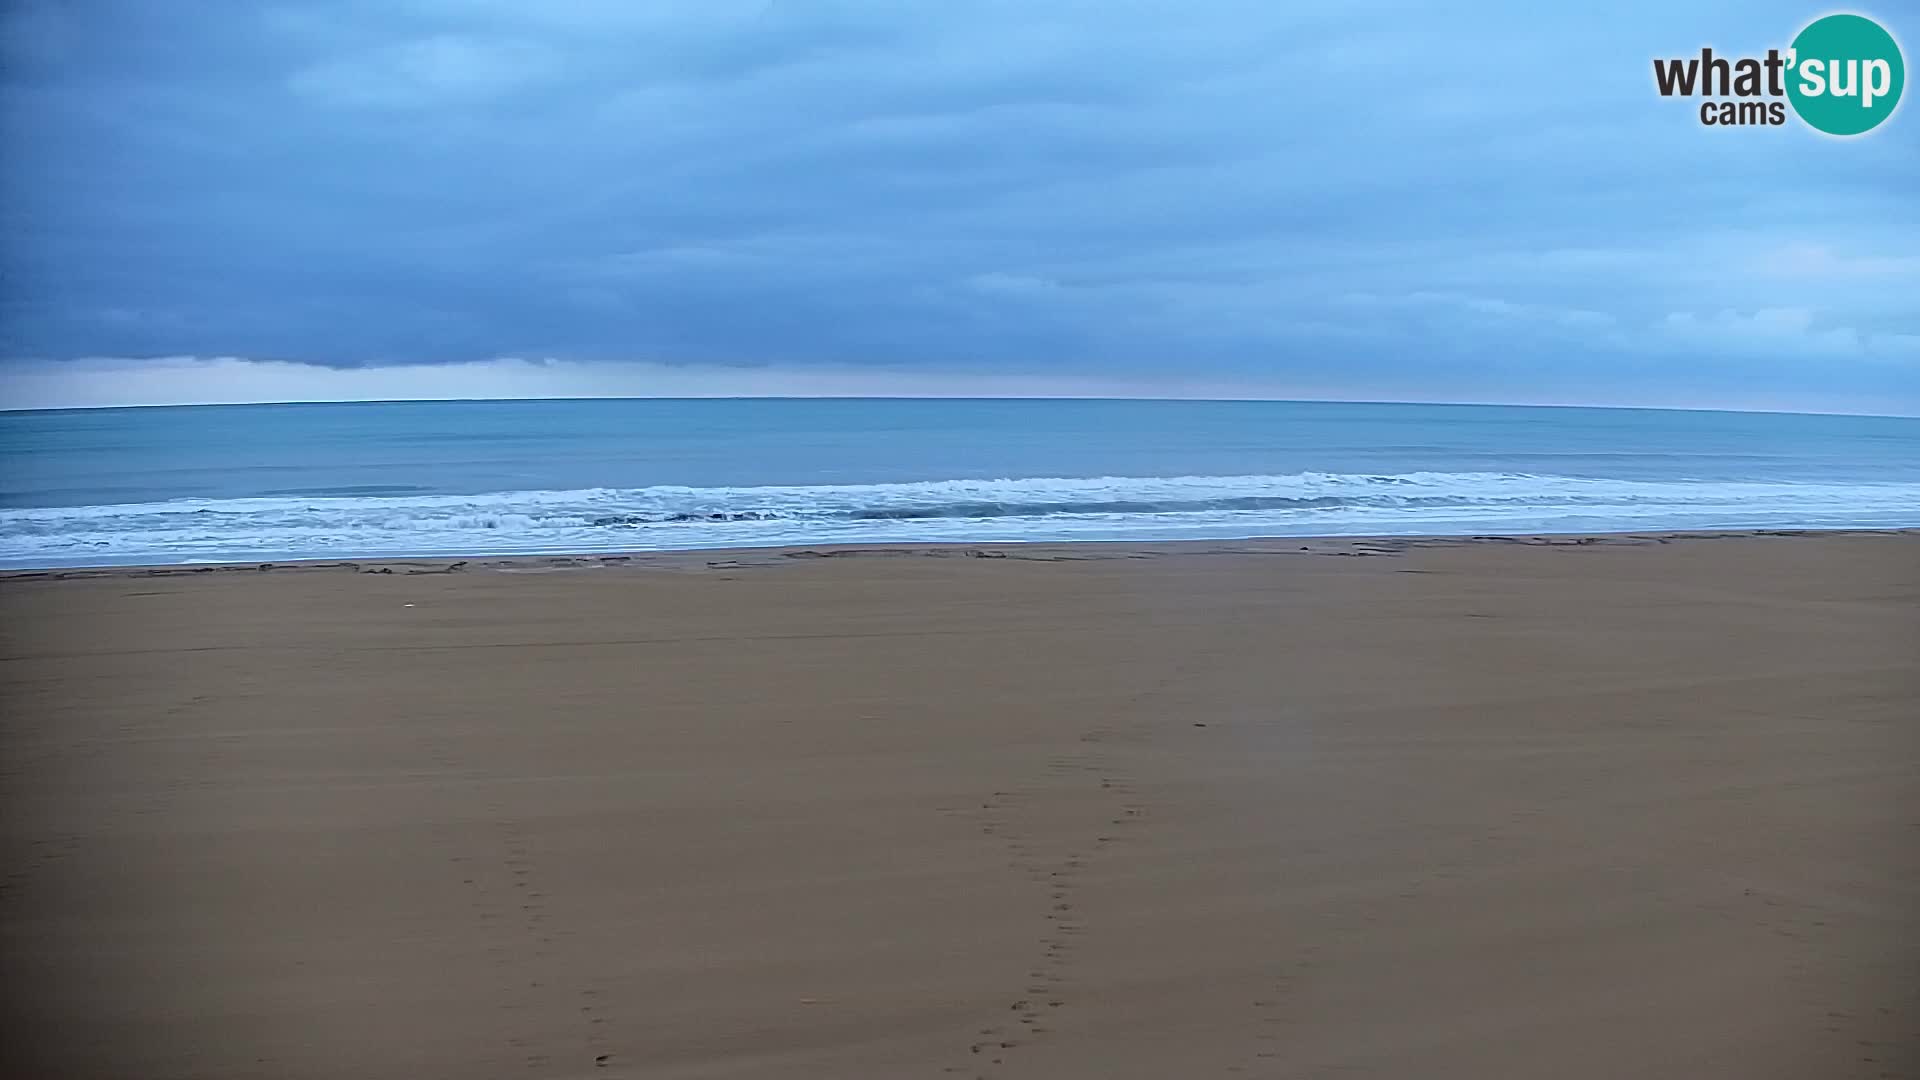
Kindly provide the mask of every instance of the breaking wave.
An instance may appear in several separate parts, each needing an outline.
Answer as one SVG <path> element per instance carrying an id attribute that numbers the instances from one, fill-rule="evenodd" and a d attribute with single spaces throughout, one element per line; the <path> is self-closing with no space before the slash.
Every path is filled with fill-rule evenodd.
<path id="1" fill-rule="evenodd" d="M 818 543 L 941 541 L 1135 540 L 1304 535 L 1583 531 L 1674 528 L 1899 526 L 1920 525 L 1920 483 L 1841 484 L 1700 480 L 1638 481 L 1502 472 L 1414 472 L 1391 475 L 1323 473 L 1247 476 L 1045 478 L 803 486 L 606 488 L 457 495 L 362 495 L 350 497 L 274 497 L 0 510 L 0 566 L 25 567 L 301 558 L 654 550 Z"/>

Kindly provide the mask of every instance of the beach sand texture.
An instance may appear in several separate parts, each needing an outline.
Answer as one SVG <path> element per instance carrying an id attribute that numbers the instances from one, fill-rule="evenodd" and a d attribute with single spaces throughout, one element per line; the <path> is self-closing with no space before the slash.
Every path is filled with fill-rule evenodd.
<path id="1" fill-rule="evenodd" d="M 1481 541 L 1283 541 L 731 553 L 447 563 L 26 576 L 0 582 L 8 1075 L 163 1078 L 881 1078 L 1494 1077 L 1872 1078 L 1915 1075 L 1920 991 L 1920 535 L 1868 533 Z"/>

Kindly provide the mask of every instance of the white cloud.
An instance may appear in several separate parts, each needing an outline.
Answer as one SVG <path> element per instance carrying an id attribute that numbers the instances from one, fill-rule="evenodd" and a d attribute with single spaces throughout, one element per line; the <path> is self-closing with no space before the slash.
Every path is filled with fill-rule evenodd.
<path id="1" fill-rule="evenodd" d="M 1654 329 L 1666 339 L 1684 345 L 1751 355 L 1806 355 L 1844 357 L 1859 355 L 1868 336 L 1851 327 L 1818 327 L 1814 312 L 1804 307 L 1760 308 L 1750 313 L 1725 309 L 1708 315 L 1687 311 L 1669 313 Z"/>
<path id="2" fill-rule="evenodd" d="M 1464 316 L 1518 324 L 1535 324 L 1574 330 L 1596 330 L 1613 326 L 1617 321 L 1612 314 L 1590 309 L 1532 302 L 1514 301 L 1503 298 L 1449 291 L 1419 290 L 1400 296 L 1384 296 L 1372 293 L 1353 293 L 1344 295 L 1340 300 L 1351 305 L 1437 310 Z"/>
<path id="3" fill-rule="evenodd" d="M 1046 297 L 1059 293 L 1062 287 L 1058 282 L 1042 277 L 994 271 L 972 275 L 964 283 L 971 288 L 980 292 L 1007 296 Z"/>
<path id="4" fill-rule="evenodd" d="M 405 109 L 482 102 L 536 82 L 556 70 L 555 60 L 547 50 L 531 44 L 508 40 L 489 40 L 457 35 L 438 35 L 340 58 L 304 69 L 290 78 L 289 87 L 301 96 L 328 106 Z"/>
<path id="5" fill-rule="evenodd" d="M 1889 333 L 1871 335 L 1866 339 L 1870 358 L 1879 360 L 1914 363 L 1920 363 L 1920 334 Z"/>
<path id="6" fill-rule="evenodd" d="M 1789 244 L 1764 252 L 1750 264 L 1755 271 L 1768 276 L 1829 281 L 1869 278 L 1914 278 L 1920 285 L 1920 256 L 1893 256 L 1844 253 L 1822 244 Z"/>
<path id="7" fill-rule="evenodd" d="M 668 29 L 692 22 L 734 22 L 756 20 L 782 0 L 703 0 L 697 4 L 663 2 L 659 0 L 410 0 L 396 4 L 424 17 L 466 20 L 481 18 L 597 33 L 632 27 Z"/>
<path id="8" fill-rule="evenodd" d="M 1168 377 L 1142 378 L 885 370 L 850 367 L 789 368 L 676 365 L 645 362 L 581 362 L 512 358 L 449 364 L 335 368 L 282 361 L 185 356 L 160 358 L 108 358 L 0 365 L 0 410 L 148 405 L 387 400 L 500 399 L 623 397 L 1147 397 L 1265 398 L 1307 396 L 1281 383 L 1197 382 Z"/>
<path id="9" fill-rule="evenodd" d="M 1697 395 L 1646 390 L 1572 397 L 1495 391 L 1490 385 L 1468 392 L 1452 379 L 1376 384 L 1361 393 L 1326 382 L 1275 376 L 1231 379 L 1169 375 L 1034 374 L 861 368 L 850 366 L 790 368 L 502 358 L 468 363 L 345 368 L 236 357 L 173 357 L 14 362 L 0 365 L 0 411 L 167 405 L 419 400 L 496 400 L 577 398 L 878 397 L 927 398 L 1064 398 L 1381 401 L 1445 401 L 1523 405 L 1594 405 L 1887 413 L 1887 402 L 1872 396 L 1783 394 L 1756 388 L 1745 393 Z M 1882 335 L 1873 341 L 1888 355 L 1920 360 L 1920 335 Z"/>

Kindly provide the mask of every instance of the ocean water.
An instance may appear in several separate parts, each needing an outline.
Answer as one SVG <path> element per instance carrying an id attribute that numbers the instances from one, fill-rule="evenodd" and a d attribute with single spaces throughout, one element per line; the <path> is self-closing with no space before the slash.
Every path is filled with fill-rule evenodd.
<path id="1" fill-rule="evenodd" d="M 894 400 L 599 400 L 230 406 L 0 413 L 0 566 L 15 568 L 339 557 L 626 551 L 820 543 L 1174 539 L 1353 534 L 1461 534 L 1745 527 L 1920 526 L 1920 419 L 1519 407 L 1261 402 Z"/>

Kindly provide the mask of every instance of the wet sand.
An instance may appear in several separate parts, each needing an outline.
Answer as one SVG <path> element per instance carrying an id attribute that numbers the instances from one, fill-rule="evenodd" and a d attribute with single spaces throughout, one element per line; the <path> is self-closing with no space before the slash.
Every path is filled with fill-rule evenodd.
<path id="1" fill-rule="evenodd" d="M 1920 989 L 1920 534 L 1866 533 L 865 549 L 24 575 L 0 581 L 8 1075 L 55 1077 L 1011 1078 L 1332 1077 L 1879 1077 L 1915 1075 Z"/>

